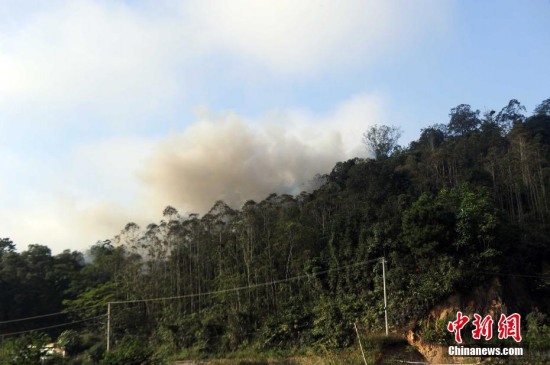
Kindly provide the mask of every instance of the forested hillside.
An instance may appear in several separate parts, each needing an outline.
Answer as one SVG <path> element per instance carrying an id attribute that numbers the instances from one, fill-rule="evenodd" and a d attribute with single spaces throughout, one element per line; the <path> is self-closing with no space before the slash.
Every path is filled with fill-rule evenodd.
<path id="1" fill-rule="evenodd" d="M 422 129 L 419 138 L 406 147 L 397 147 L 391 133 L 368 139 L 385 126 L 374 126 L 364 135 L 375 159 L 357 158 L 337 163 L 329 174 L 316 176 L 317 189 L 294 196 L 273 194 L 258 202 L 248 200 L 239 210 L 218 200 L 207 214 L 182 216 L 171 206 L 164 209 L 164 220 L 142 227 L 129 222 L 117 237 L 96 243 L 86 254 L 67 251 L 53 257 L 47 246 L 33 245 L 19 253 L 10 239 L 0 240 L 0 335 L 75 322 L 70 325 L 44 329 L 41 333 L 8 335 L 3 338 L 2 361 L 8 365 L 17 349 L 26 348 L 23 344 L 61 338 L 74 363 L 138 364 L 145 360 L 156 363 L 175 354 L 199 354 L 226 353 L 244 349 L 259 351 L 308 348 L 341 349 L 356 343 L 353 323 L 360 323 L 365 333 L 384 333 L 383 277 L 381 259 L 385 256 L 389 330 L 399 337 L 407 330 L 428 331 L 420 325 L 433 307 L 454 293 L 468 294 L 476 287 L 489 286 L 496 277 L 503 286 L 507 308 L 529 319 L 524 327 L 525 347 L 546 346 L 550 331 L 550 99 L 544 100 L 530 117 L 516 99 L 500 110 L 481 113 L 464 104 L 451 109 L 449 121 Z M 110 302 L 110 352 L 106 356 L 107 303 Z M 50 313 L 54 315 L 23 321 L 11 321 Z"/>

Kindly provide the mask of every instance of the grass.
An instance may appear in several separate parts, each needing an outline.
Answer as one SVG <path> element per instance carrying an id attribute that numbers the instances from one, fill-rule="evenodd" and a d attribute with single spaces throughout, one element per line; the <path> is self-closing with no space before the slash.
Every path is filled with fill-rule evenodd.
<path id="1" fill-rule="evenodd" d="M 341 350 L 328 349 L 323 346 L 312 348 L 259 350 L 251 347 L 228 353 L 208 354 L 201 353 L 195 349 L 187 349 L 174 356 L 174 360 L 178 359 L 197 360 L 212 365 L 363 365 L 364 361 L 358 343 L 353 347 Z M 405 339 L 399 337 L 378 335 L 362 337 L 362 342 L 368 364 L 378 364 L 397 359 L 407 359 L 417 360 L 422 359 L 414 347 L 409 346 Z"/>

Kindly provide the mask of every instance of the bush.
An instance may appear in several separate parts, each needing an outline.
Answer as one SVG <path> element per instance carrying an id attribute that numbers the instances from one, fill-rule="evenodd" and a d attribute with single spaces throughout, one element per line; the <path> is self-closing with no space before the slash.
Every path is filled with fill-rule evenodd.
<path id="1" fill-rule="evenodd" d="M 29 333 L 29 334 L 16 338 L 8 340 L 5 342 L 0 350 L 0 365 L 7 365 L 16 364 L 21 365 L 33 365 L 40 364 L 42 352 L 41 350 L 43 346 L 47 344 L 50 340 L 48 336 L 42 333 Z"/>
<path id="2" fill-rule="evenodd" d="M 105 354 L 99 365 L 139 365 L 144 363 L 148 363 L 151 354 L 150 350 L 143 340 L 133 336 L 126 336 L 117 344 L 115 349 Z"/>

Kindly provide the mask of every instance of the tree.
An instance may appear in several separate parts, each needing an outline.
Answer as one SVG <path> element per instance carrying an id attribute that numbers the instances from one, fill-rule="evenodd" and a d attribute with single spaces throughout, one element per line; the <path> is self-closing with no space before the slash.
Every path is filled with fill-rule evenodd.
<path id="1" fill-rule="evenodd" d="M 0 350 L 0 364 L 9 364 L 32 365 L 44 363 L 41 360 L 43 353 L 42 349 L 51 339 L 44 333 L 33 332 L 17 338 L 10 339 L 5 342 Z"/>
<path id="2" fill-rule="evenodd" d="M 550 116 L 550 98 L 549 98 L 545 100 L 534 109 L 534 114 L 537 115 L 543 115 Z"/>
<path id="3" fill-rule="evenodd" d="M 177 209 L 169 205 L 163 211 L 163 215 L 164 217 L 168 217 L 169 221 L 176 220 L 180 218 Z"/>
<path id="4" fill-rule="evenodd" d="M 375 124 L 368 129 L 363 135 L 363 142 L 370 153 L 373 154 L 376 159 L 387 157 L 391 154 L 396 151 L 398 147 L 397 143 L 402 133 L 400 128 L 395 126 L 379 125 L 381 126 Z"/>
<path id="5" fill-rule="evenodd" d="M 521 113 L 526 111 L 525 107 L 521 105 L 519 101 L 515 99 L 509 101 L 508 105 L 501 110 L 497 115 L 495 120 L 498 126 L 507 134 L 515 124 L 522 123 L 525 119 L 525 115 Z"/>
<path id="6" fill-rule="evenodd" d="M 12 240 L 8 238 L 4 238 L 0 239 L 0 259 L 4 253 L 13 252 L 15 251 L 15 246 Z"/>
<path id="7" fill-rule="evenodd" d="M 466 104 L 461 104 L 453 109 L 452 107 L 450 114 L 449 130 L 453 135 L 457 136 L 464 135 L 477 129 L 481 122 L 479 117 L 480 111 L 478 110 L 473 111 L 470 105 Z"/>
<path id="8" fill-rule="evenodd" d="M 423 147 L 425 147 L 432 151 L 438 147 L 445 141 L 446 133 L 445 126 L 436 124 L 437 125 L 430 126 L 421 130 L 421 135 L 418 142 Z"/>

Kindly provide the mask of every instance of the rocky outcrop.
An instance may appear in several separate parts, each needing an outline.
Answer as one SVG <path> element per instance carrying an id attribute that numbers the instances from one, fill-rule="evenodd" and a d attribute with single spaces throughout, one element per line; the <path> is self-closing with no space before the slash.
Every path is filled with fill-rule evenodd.
<path id="1" fill-rule="evenodd" d="M 463 295 L 456 293 L 450 296 L 444 301 L 435 306 L 428 315 L 427 322 L 446 321 L 450 318 L 454 318 L 459 310 L 460 311 L 471 318 L 475 312 L 483 316 L 490 315 L 494 318 L 498 318 L 501 313 L 508 314 L 508 309 L 503 299 L 504 291 L 500 280 L 496 277 L 487 288 L 480 286 L 475 288 L 467 295 Z M 448 356 L 448 346 L 430 343 L 424 340 L 417 328 L 408 331 L 406 337 L 409 344 L 416 347 L 421 354 L 431 363 L 438 364 L 461 363 L 465 362 L 469 363 L 482 361 L 482 359 L 454 357 Z"/>

